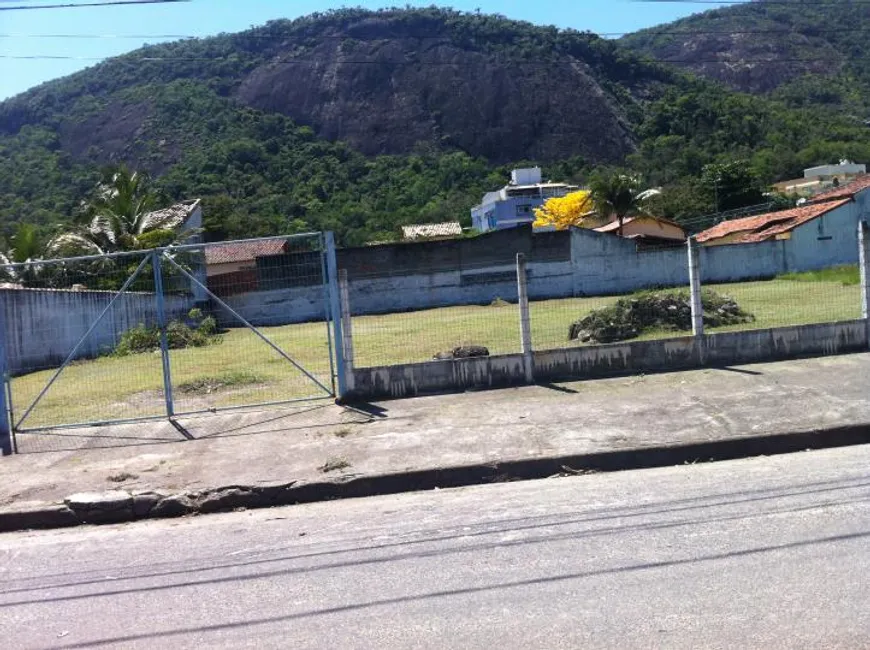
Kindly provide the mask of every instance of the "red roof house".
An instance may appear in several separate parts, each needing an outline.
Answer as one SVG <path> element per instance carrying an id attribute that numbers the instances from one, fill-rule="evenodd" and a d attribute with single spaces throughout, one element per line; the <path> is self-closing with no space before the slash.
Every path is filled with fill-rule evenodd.
<path id="1" fill-rule="evenodd" d="M 730 244 L 752 243 L 780 239 L 788 239 L 794 229 L 852 202 L 851 194 L 844 197 L 812 202 L 795 208 L 722 222 L 700 233 L 695 237 L 698 242 L 707 246 Z"/>

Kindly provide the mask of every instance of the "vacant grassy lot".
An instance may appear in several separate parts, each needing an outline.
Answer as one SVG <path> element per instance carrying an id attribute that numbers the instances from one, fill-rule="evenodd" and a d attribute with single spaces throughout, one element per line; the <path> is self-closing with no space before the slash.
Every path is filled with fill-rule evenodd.
<path id="1" fill-rule="evenodd" d="M 315 384 L 248 330 L 234 329 L 223 335 L 220 343 L 208 347 L 171 351 L 171 362 L 176 410 L 181 412 L 326 394 Z M 353 326 L 356 363 L 359 367 L 430 360 L 436 353 L 464 344 L 486 345 L 492 354 L 519 352 L 519 325 L 516 306 L 500 302 L 492 306 L 463 306 L 377 316 L 354 317 Z M 49 426 L 53 424 L 158 415 L 165 412 L 160 354 L 153 353 L 76 362 L 64 371 L 26 421 L 25 426 Z M 724 329 L 762 328 L 855 319 L 861 317 L 860 289 L 849 269 L 838 273 L 802 274 L 772 280 L 709 287 L 735 298 L 741 307 L 757 317 L 754 323 Z M 569 324 L 618 297 L 548 300 L 533 303 L 531 309 L 534 348 L 545 349 L 578 344 L 567 339 Z M 262 329 L 266 335 L 325 385 L 331 385 L 325 323 L 310 323 Z M 12 388 L 16 421 L 54 373 L 42 371 L 13 379 Z M 675 336 L 670 332 L 659 332 L 652 337 Z"/>

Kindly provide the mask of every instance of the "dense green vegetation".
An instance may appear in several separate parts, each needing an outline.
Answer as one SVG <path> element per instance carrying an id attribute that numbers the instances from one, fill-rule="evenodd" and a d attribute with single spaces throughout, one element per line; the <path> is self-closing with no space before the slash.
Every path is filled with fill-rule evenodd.
<path id="1" fill-rule="evenodd" d="M 870 26 L 870 5 L 852 0 L 827 0 L 823 2 L 807 2 L 803 0 L 780 0 L 774 3 L 751 2 L 704 12 L 667 24 L 639 31 L 619 40 L 624 46 L 657 59 L 690 62 L 689 69 L 711 78 L 723 81 L 740 90 L 770 92 L 790 106 L 824 105 L 831 109 L 866 117 L 870 101 L 870 76 L 866 64 L 870 49 L 866 36 Z"/>
<path id="2" fill-rule="evenodd" d="M 89 195 L 106 165 L 122 162 L 151 173 L 168 199 L 203 198 L 207 237 L 217 239 L 333 229 L 345 245 L 395 238 L 400 224 L 460 220 L 468 226 L 468 211 L 483 192 L 503 185 L 512 164 L 495 165 L 474 151 L 457 150 L 449 140 L 425 142 L 400 155 L 366 157 L 346 144 L 319 139 L 314 130 L 277 113 L 263 112 L 241 105 L 234 94 L 249 71 L 287 52 L 304 55 L 328 39 L 345 39 L 350 47 L 365 36 L 372 20 L 378 20 L 379 38 L 441 39 L 470 52 L 504 62 L 535 62 L 546 76 L 548 62 L 583 61 L 632 129 L 638 150 L 623 165 L 665 191 L 654 203 L 656 212 L 678 220 L 757 202 L 770 182 L 799 174 L 804 166 L 842 159 L 870 160 L 870 130 L 846 111 L 832 111 L 805 97 L 818 95 L 848 106 L 864 101 L 842 77 L 822 83 L 813 78 L 798 80 L 767 98 L 742 94 L 641 58 L 617 44 L 588 34 L 534 26 L 505 18 L 433 9 L 380 11 L 342 10 L 291 21 L 277 21 L 241 34 L 148 47 L 30 91 L 0 104 L 0 234 L 9 242 L 19 222 L 36 224 L 45 239 L 68 226 L 80 202 Z M 564 160 L 514 162 L 543 162 L 547 178 L 585 182 L 601 161 L 577 156 Z M 785 5 L 776 11 L 808 13 Z M 142 55 L 167 60 L 142 61 Z"/>

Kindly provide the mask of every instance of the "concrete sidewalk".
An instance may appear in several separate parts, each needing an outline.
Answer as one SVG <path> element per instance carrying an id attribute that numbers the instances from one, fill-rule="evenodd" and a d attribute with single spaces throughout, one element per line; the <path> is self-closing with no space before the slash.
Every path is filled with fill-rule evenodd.
<path id="1" fill-rule="evenodd" d="M 0 459 L 0 530 L 96 523 L 261 506 L 596 470 L 611 470 L 793 451 L 808 448 L 870 442 L 870 353 L 836 357 L 583 382 L 391 401 L 352 409 L 323 403 L 279 410 L 230 413 L 180 421 L 176 427 L 166 422 L 17 436 L 21 455 Z"/>

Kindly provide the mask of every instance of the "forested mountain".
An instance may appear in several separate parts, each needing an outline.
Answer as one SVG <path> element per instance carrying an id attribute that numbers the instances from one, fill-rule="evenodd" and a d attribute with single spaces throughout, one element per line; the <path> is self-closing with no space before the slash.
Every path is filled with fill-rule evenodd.
<path id="1" fill-rule="evenodd" d="M 0 231 L 8 237 L 16 222 L 36 223 L 46 231 L 68 220 L 107 164 L 122 163 L 151 172 L 171 198 L 203 197 L 209 237 L 238 237 L 330 228 L 347 244 L 392 237 L 401 223 L 463 219 L 482 192 L 502 185 L 512 164 L 542 162 L 548 177 L 580 181 L 597 165 L 628 165 L 669 190 L 657 209 L 678 219 L 713 208 L 712 190 L 701 182 L 705 165 L 744 160 L 759 183 L 798 173 L 803 166 L 841 157 L 870 159 L 870 130 L 852 116 L 773 98 L 738 93 L 660 63 L 648 61 L 619 44 L 590 34 L 532 25 L 499 17 L 431 8 L 381 11 L 341 10 L 290 21 L 277 21 L 245 32 L 147 47 L 41 86 L 0 104 Z"/>
<path id="2" fill-rule="evenodd" d="M 870 57 L 870 4 L 862 0 L 827 0 L 823 2 L 800 0 L 778 0 L 774 2 L 759 0 L 695 14 L 690 17 L 625 36 L 619 41 L 622 45 L 654 59 L 679 63 L 680 67 L 705 77 L 723 82 L 739 91 L 765 93 L 782 89 L 774 95 L 799 104 L 814 103 L 865 107 L 867 103 L 867 64 Z"/>

